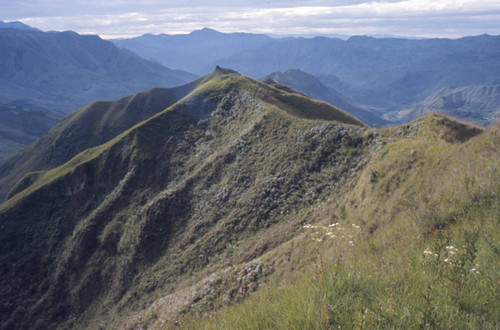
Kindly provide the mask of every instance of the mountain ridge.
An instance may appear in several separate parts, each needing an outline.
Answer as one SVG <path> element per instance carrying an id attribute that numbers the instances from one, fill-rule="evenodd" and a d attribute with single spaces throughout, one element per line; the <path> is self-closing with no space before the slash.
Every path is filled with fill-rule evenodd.
<path id="1" fill-rule="evenodd" d="M 103 120 L 122 117 L 127 109 L 138 111 L 130 125 L 115 136 L 103 138 L 103 143 L 83 150 L 59 166 L 26 173 L 0 208 L 1 239 L 0 254 L 0 286 L 2 327 L 20 328 L 33 327 L 112 327 L 172 326 L 185 315 L 217 309 L 250 296 L 267 282 L 314 267 L 321 238 L 304 234 L 305 225 L 314 221 L 336 221 L 363 225 L 363 232 L 384 233 L 383 228 L 391 223 L 391 213 L 375 205 L 379 199 L 398 200 L 408 187 L 403 179 L 424 180 L 419 170 L 444 171 L 442 158 L 432 160 L 435 154 L 443 158 L 461 148 L 465 148 L 484 135 L 484 130 L 438 114 L 429 115 L 404 126 L 377 130 L 369 127 L 337 108 L 310 98 L 285 86 L 258 81 L 218 66 L 212 73 L 178 89 L 157 89 L 112 102 L 98 112 Z M 338 242 L 324 251 L 327 255 L 348 252 L 348 245 Z M 371 197 L 363 202 L 368 207 L 365 211 L 348 200 L 362 195 Z M 159 97 L 158 105 L 150 108 L 153 93 L 168 94 L 169 106 Z M 375 210 L 383 215 L 380 221 L 370 215 L 363 224 L 360 219 Z M 81 121 L 95 103 L 74 114 Z M 60 145 L 54 145 L 54 151 L 64 152 Z M 354 235 L 355 225 L 345 234 Z M 358 212 L 361 218 L 349 218 Z"/>
<path id="2" fill-rule="evenodd" d="M 164 34 L 154 35 L 150 34 L 128 39 L 118 39 L 110 40 L 117 46 L 129 49 L 147 59 L 154 59 L 166 66 L 180 69 L 200 75 L 205 75 L 211 71 L 214 66 L 218 65 L 217 60 L 228 56 L 237 53 L 242 50 L 260 46 L 272 40 L 270 37 L 262 34 L 238 33 L 222 33 L 212 29 L 205 28 L 200 30 L 195 30 L 188 34 L 182 34 L 172 35 Z"/>
<path id="3" fill-rule="evenodd" d="M 212 73 L 183 86 L 167 89 L 155 89 L 134 95 L 112 102 L 95 102 L 71 114 L 33 145 L 0 165 L 0 180 L 3 188 L 0 192 L 0 197 L 6 196 L 9 189 L 27 172 L 44 170 L 61 164 L 85 149 L 97 146 L 108 141 L 138 123 L 169 107 L 196 89 L 222 76 L 240 76 L 234 71 L 218 67 Z M 317 109 L 302 110 L 293 112 L 296 116 L 313 119 L 332 119 L 339 118 L 353 124 L 362 125 L 358 120 L 351 119 L 338 109 L 337 113 L 341 116 L 324 114 L 330 111 L 331 107 L 311 100 L 309 104 L 315 104 Z M 283 93 L 280 98 L 271 100 L 286 109 L 291 102 L 300 102 L 305 98 L 293 93 Z M 53 151 L 49 152 L 54 146 L 65 151 L 59 155 Z M 141 108 L 137 108 L 134 104 L 138 100 L 148 100 L 148 103 L 138 102 Z M 260 85 L 257 92 L 262 88 L 269 85 Z M 309 115 L 306 111 L 312 111 Z"/>
<path id="4" fill-rule="evenodd" d="M 210 76 L 201 78 L 183 86 L 169 88 L 155 88 L 148 91 L 128 96 L 116 101 L 96 101 L 74 112 L 65 118 L 31 146 L 10 158 L 0 165 L 0 181 L 4 188 L 0 190 L 0 199 L 4 199 L 9 189 L 4 187 L 13 187 L 16 181 L 28 172 L 44 170 L 60 165 L 87 148 L 95 147 L 108 141 L 125 130 L 163 110 L 179 100 L 205 81 L 217 76 L 217 71 Z M 55 146 L 63 151 L 62 155 L 51 151 Z M 18 173 L 12 171 L 14 167 Z"/>
<path id="5" fill-rule="evenodd" d="M 84 36 L 71 31 L 59 32 L 47 32 L 13 29 L 0 29 L 1 61 L 0 87 L 2 86 L 2 103 L 21 100 L 67 114 L 73 110 L 95 100 L 121 97 L 147 88 L 180 85 L 196 77 L 186 72 L 172 70 L 142 59 L 128 51 L 120 50 L 111 43 L 96 36 Z"/>
<path id="6" fill-rule="evenodd" d="M 498 78 L 494 73 L 500 70 L 498 40 L 499 36 L 482 35 L 451 39 L 424 39 L 376 38 L 365 36 L 353 36 L 346 40 L 325 37 L 301 38 L 263 39 L 255 42 L 245 42 L 241 35 L 233 34 L 226 34 L 212 30 L 199 33 L 205 35 L 205 46 L 195 41 L 189 41 L 192 35 L 177 36 L 184 38 L 182 48 L 196 50 L 189 55 L 189 60 L 184 61 L 185 54 L 174 47 L 179 43 L 168 39 L 176 36 L 146 36 L 148 40 L 139 46 L 133 46 L 133 40 L 120 40 L 122 46 L 135 50 L 147 58 L 165 59 L 177 63 L 175 67 L 186 70 L 196 67 L 195 73 L 203 74 L 210 71 L 215 65 L 230 67 L 243 74 L 259 79 L 275 72 L 284 72 L 290 69 L 298 69 L 316 76 L 335 77 L 340 80 L 333 85 L 323 82 L 357 104 L 376 111 L 380 116 L 399 111 L 421 102 L 442 88 L 456 88 L 474 85 L 494 86 L 499 83 Z M 216 54 L 211 52 L 211 43 L 216 43 L 223 52 Z M 464 112 L 461 119 L 467 119 L 468 112 Z M 233 37 L 238 41 L 228 42 Z M 477 122 L 472 113 L 471 120 Z M 146 37 L 139 37 L 136 41 L 142 40 Z M 240 44 L 239 49 L 232 44 Z M 155 52 L 147 50 L 151 47 Z"/>
<path id="7" fill-rule="evenodd" d="M 211 268 L 204 259 L 191 258 L 175 261 L 167 250 L 173 252 L 182 250 L 188 255 L 199 255 L 199 249 L 211 248 L 210 258 L 218 258 L 216 251 L 226 248 L 208 244 L 206 240 L 216 237 L 220 225 L 203 218 L 203 200 L 210 189 L 223 194 L 224 176 L 232 175 L 236 185 L 228 196 L 219 195 L 218 205 L 228 198 L 223 217 L 234 237 L 248 230 L 260 230 L 266 221 L 275 222 L 275 214 L 286 209 L 268 199 L 269 208 L 257 218 L 251 214 L 240 214 L 246 222 L 238 224 L 240 218 L 227 207 L 240 203 L 245 210 L 256 209 L 261 198 L 269 193 L 262 185 L 274 171 L 282 173 L 285 169 L 283 161 L 290 162 L 293 157 L 301 158 L 311 179 L 322 172 L 321 159 L 341 157 L 347 159 L 359 157 L 356 152 L 348 153 L 349 146 L 362 143 L 364 137 L 358 136 L 365 126 L 359 121 L 326 103 L 318 102 L 296 93 L 286 92 L 230 71 L 219 68 L 176 103 L 132 127 L 101 145 L 83 151 L 59 167 L 27 174 L 7 201 L 0 205 L 0 221 L 4 227 L 3 238 L 7 239 L 0 254 L 6 279 L 15 274 L 20 275 L 0 294 L 10 302 L 3 306 L 12 313 L 15 300 L 26 299 L 30 301 L 26 316 L 19 324 L 42 326 L 63 322 L 72 327 L 72 321 L 66 316 L 92 317 L 96 313 L 95 306 L 113 301 L 121 307 L 128 299 L 130 281 L 140 286 L 149 286 L 149 279 L 136 278 L 134 274 L 142 268 L 162 264 L 179 277 L 169 279 L 165 289 L 170 290 L 178 283 L 190 280 L 182 275 L 181 268 L 192 269 L 192 276 L 197 278 Z M 329 151 L 322 152 L 322 147 L 302 141 L 308 149 L 291 151 L 288 134 L 303 141 L 302 131 L 317 139 L 337 139 L 340 145 L 327 147 Z M 313 203 L 312 197 L 302 200 L 297 197 L 310 183 L 290 194 L 279 188 L 290 204 Z M 117 213 L 126 214 L 137 207 L 138 217 L 127 217 L 126 226 Z M 40 247 L 26 254 L 18 249 L 25 243 Z M 12 291 L 27 285 L 37 293 L 33 295 Z M 28 283 L 20 280 L 27 268 L 34 277 Z M 240 173 L 240 165 L 246 162 L 252 157 L 252 165 Z M 38 266 L 29 261 L 43 256 L 46 261 Z M 269 148 L 283 147 L 268 160 Z M 325 179 L 321 185 L 328 191 L 334 184 Z M 318 148 L 316 158 L 310 159 L 301 153 L 309 154 Z M 338 175 L 343 178 L 349 170 L 338 169 Z M 296 169 L 296 180 L 302 180 L 300 169 Z M 46 310 L 46 319 L 35 316 Z M 194 235 L 203 234 L 205 238 L 193 240 Z M 95 263 L 101 265 L 98 270 L 88 266 Z M 104 261 L 110 256 L 119 263 Z M 58 300 L 63 302 L 59 307 L 52 305 Z M 348 131 L 355 133 L 356 137 L 347 136 Z M 286 186 L 294 184 L 286 178 Z M 47 285 L 36 287 L 40 281 Z M 157 233 L 166 234 L 162 239 Z M 75 267 L 82 272 L 74 273 Z M 314 181 L 322 182 L 318 176 Z M 109 283 L 104 287 L 99 283 Z"/>

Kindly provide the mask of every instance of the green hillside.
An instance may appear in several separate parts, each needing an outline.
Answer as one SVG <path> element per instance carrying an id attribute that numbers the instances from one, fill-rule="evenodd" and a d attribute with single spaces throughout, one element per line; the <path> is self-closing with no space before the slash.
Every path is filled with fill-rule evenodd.
<path id="1" fill-rule="evenodd" d="M 495 329 L 500 325 L 499 301 L 500 241 L 500 127 L 495 127 L 462 143 L 450 143 L 431 133 L 449 131 L 445 126 L 454 121 L 439 115 L 429 115 L 408 125 L 380 132 L 386 143 L 371 159 L 356 181 L 345 194 L 331 196 L 327 201 L 319 203 L 303 226 L 303 234 L 262 257 L 262 267 L 277 266 L 288 269 L 278 279 L 268 279 L 258 293 L 244 303 L 227 308 L 220 313 L 208 312 L 205 318 L 190 318 L 182 324 L 184 328 L 209 329 L 366 328 L 450 328 Z M 286 263 L 286 259 L 295 266 L 306 259 L 310 265 L 294 277 L 295 270 Z M 460 137 L 464 131 L 463 127 L 455 132 Z M 281 285 L 283 279 L 294 284 Z"/>
<path id="2" fill-rule="evenodd" d="M 163 90 L 173 101 L 162 110 L 143 120 L 103 144 L 84 150 L 58 167 L 28 173 L 16 184 L 7 201 L 0 205 L 2 286 L 2 327 L 108 327 L 121 325 L 122 320 L 139 311 L 156 295 L 164 296 L 194 285 L 215 271 L 248 262 L 293 237 L 297 228 L 291 223 L 289 232 L 262 245 L 254 242 L 255 235 L 267 235 L 284 224 L 283 219 L 325 198 L 356 172 L 348 164 L 362 165 L 374 139 L 361 122 L 326 103 L 315 101 L 293 91 L 284 91 L 218 67 L 214 73 L 181 88 L 185 93 L 183 98 L 171 97 L 175 90 Z M 112 131 L 106 123 L 131 122 L 147 113 L 148 105 L 154 104 L 151 91 L 109 104 L 90 105 L 69 117 L 39 141 L 56 140 L 53 136 L 64 136 L 60 144 L 50 143 L 50 154 L 68 157 L 83 133 L 87 141 L 106 140 L 106 131 Z M 142 113 L 128 122 L 124 114 L 135 109 Z M 41 151 L 32 162 L 38 162 L 48 155 Z M 246 291 L 229 299 L 246 296 Z M 130 106 L 136 99 L 137 107 Z"/>
<path id="3" fill-rule="evenodd" d="M 499 263 L 500 128 L 482 129 L 435 113 L 403 126 L 378 130 L 369 128 L 349 115 L 325 103 L 311 99 L 287 87 L 260 82 L 219 67 L 213 73 L 181 88 L 183 93 L 174 95 L 174 90 L 161 90 L 171 102 L 163 110 L 144 112 L 152 103 L 151 91 L 109 104 L 94 118 L 88 107 L 75 114 L 69 127 L 86 127 L 88 139 L 103 138 L 103 143 L 85 149 L 57 167 L 26 173 L 0 207 L 1 327 L 17 329 L 34 328 L 218 328 L 222 329 L 303 328 L 497 328 L 499 324 Z M 84 123 L 120 122 L 131 108 L 144 113 L 134 117 L 137 122 L 106 141 L 103 126 Z M 160 109 L 165 99 L 152 108 Z M 62 150 L 55 145 L 52 154 Z"/>
<path id="4" fill-rule="evenodd" d="M 0 201 L 3 201 L 15 184 L 26 174 L 30 172 L 47 170 L 63 164 L 82 151 L 105 143 L 131 127 L 147 119 L 175 103 L 192 91 L 201 84 L 216 76 L 220 73 L 216 71 L 210 75 L 196 80 L 183 86 L 171 88 L 157 88 L 133 95 L 114 101 L 100 101 L 94 102 L 76 111 L 65 118 L 41 138 L 32 145 L 18 153 L 10 159 L 0 165 Z"/>

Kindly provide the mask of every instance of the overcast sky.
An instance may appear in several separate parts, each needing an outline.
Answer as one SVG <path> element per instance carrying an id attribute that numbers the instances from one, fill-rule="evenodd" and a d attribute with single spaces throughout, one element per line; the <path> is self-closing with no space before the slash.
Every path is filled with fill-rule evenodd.
<path id="1" fill-rule="evenodd" d="M 0 20 L 5 21 L 17 20 L 42 30 L 71 30 L 84 34 L 97 34 L 104 38 L 129 37 L 150 33 L 165 33 L 172 34 L 187 33 L 206 26 L 223 32 L 243 32 L 277 34 L 314 34 L 318 35 L 339 34 L 353 35 L 368 34 L 376 34 L 423 37 L 459 37 L 469 35 L 489 34 L 496 35 L 500 34 L 500 0 L 390 0 L 374 1 L 352 0 L 307 1 L 235 0 L 208 1 L 194 0 L 173 0 L 169 1 L 153 0 L 134 1 L 124 0 L 0 0 Z"/>

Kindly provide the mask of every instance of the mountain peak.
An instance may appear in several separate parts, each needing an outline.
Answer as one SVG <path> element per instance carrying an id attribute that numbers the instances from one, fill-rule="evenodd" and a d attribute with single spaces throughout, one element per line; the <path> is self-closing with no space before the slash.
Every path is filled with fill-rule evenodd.
<path id="1" fill-rule="evenodd" d="M 217 64 L 214 72 L 218 74 L 239 74 L 238 72 L 231 69 L 223 68 L 218 65 Z"/>
<path id="2" fill-rule="evenodd" d="M 34 28 L 23 23 L 19 21 L 6 22 L 0 21 L 0 29 L 9 29 L 7 28 L 13 29 L 24 30 L 39 31 L 38 29 Z"/>
<path id="3" fill-rule="evenodd" d="M 189 34 L 194 35 L 206 35 L 206 36 L 210 35 L 214 35 L 221 34 L 221 32 L 215 30 L 210 28 L 202 28 L 204 29 L 196 30 L 193 31 Z"/>

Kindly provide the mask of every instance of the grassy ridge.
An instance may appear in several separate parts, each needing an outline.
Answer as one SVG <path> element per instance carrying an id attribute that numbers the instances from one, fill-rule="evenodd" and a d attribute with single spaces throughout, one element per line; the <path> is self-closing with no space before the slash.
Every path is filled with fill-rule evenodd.
<path id="1" fill-rule="evenodd" d="M 294 246 L 305 250 L 312 244 L 316 244 L 319 256 L 307 275 L 295 284 L 277 288 L 264 286 L 257 295 L 245 302 L 204 318 L 197 318 L 186 321 L 181 327 L 199 329 L 244 329 L 365 328 L 497 328 L 500 324 L 500 314 L 497 307 L 500 302 L 500 283 L 498 276 L 500 269 L 500 170 L 500 127 L 495 127 L 463 144 L 454 145 L 438 139 L 430 140 L 419 134 L 386 145 L 364 170 L 357 185 L 343 199 L 334 203 L 327 218 L 314 225 L 306 225 L 303 242 Z M 353 236 L 349 241 L 340 238 L 341 231 Z M 422 119 L 434 121 L 433 116 Z"/>
<path id="2" fill-rule="evenodd" d="M 497 327 L 498 280 L 493 275 L 498 273 L 499 157 L 499 127 L 486 131 L 434 114 L 405 126 L 381 130 L 370 129 L 334 108 L 287 89 L 279 89 L 220 68 L 212 74 L 185 86 L 186 96 L 99 146 L 83 151 L 59 167 L 27 175 L 0 209 L 1 269 L 2 327 L 124 328 L 155 327 L 241 328 L 410 327 L 444 327 L 448 322 L 457 327 Z M 127 110 L 139 110 L 151 103 L 148 94 L 127 99 Z M 105 116 L 124 118 L 119 106 Z M 222 309 L 254 295 L 242 305 Z"/>
<path id="3" fill-rule="evenodd" d="M 311 205 L 334 189 L 338 180 L 346 180 L 352 173 L 347 163 L 361 163 L 374 138 L 364 135 L 366 128 L 333 121 L 315 120 L 294 116 L 292 102 L 283 109 L 273 103 L 283 92 L 232 72 L 215 72 L 210 80 L 194 82 L 190 93 L 171 106 L 128 129 L 104 144 L 83 151 L 59 167 L 29 174 L 14 190 L 10 199 L 0 206 L 1 238 L 4 243 L 0 248 L 2 299 L 4 303 L 1 310 L 5 327 L 81 327 L 85 324 L 91 327 L 119 327 L 125 317 L 142 310 L 157 294 L 163 298 L 176 293 L 179 288 L 190 288 L 211 274 L 231 265 L 243 265 L 290 238 L 295 232 L 296 223 L 288 225 L 291 231 L 277 238 L 267 233 L 289 215 Z M 256 285 L 239 284 L 237 279 L 244 270 L 239 268 L 227 277 L 228 301 L 245 297 Z M 138 110 L 151 103 L 149 98 L 137 96 L 122 101 L 127 111 Z M 118 103 L 111 113 L 104 113 L 94 118 L 124 117 Z M 317 103 L 302 96 L 299 112 L 305 115 L 306 105 L 313 109 Z M 200 293 L 199 308 L 213 305 L 206 295 Z M 318 112 L 321 116 L 338 111 L 323 104 Z M 85 117 L 93 112 L 74 115 Z M 151 322 L 151 313 L 144 320 Z"/>

